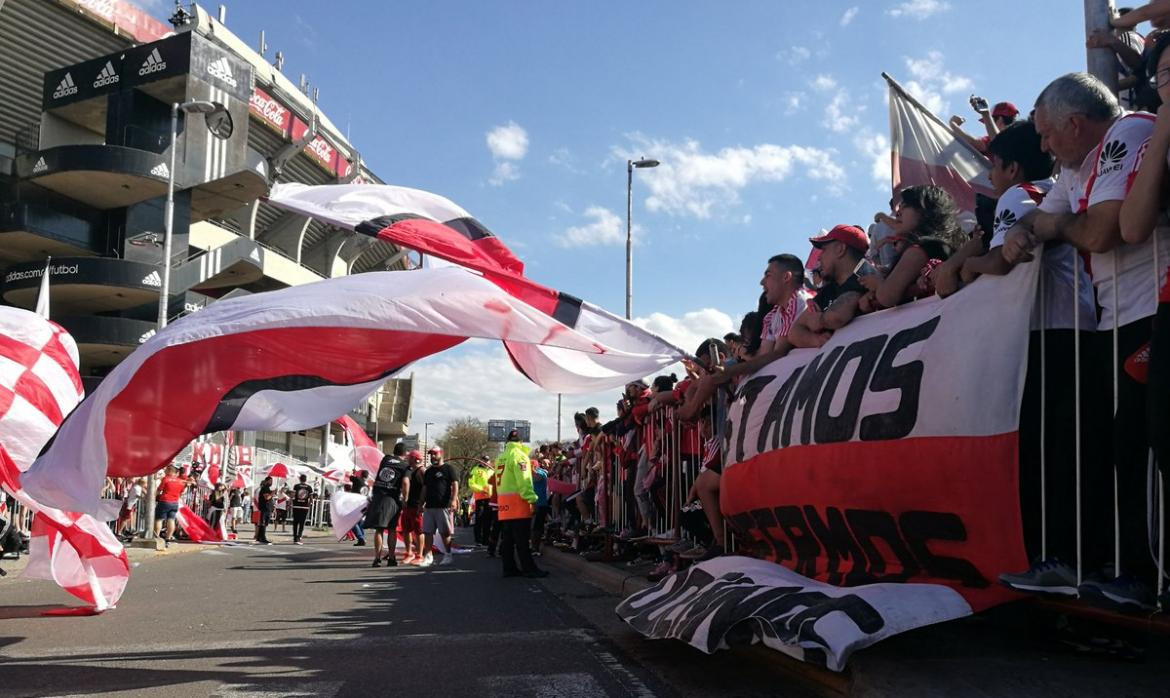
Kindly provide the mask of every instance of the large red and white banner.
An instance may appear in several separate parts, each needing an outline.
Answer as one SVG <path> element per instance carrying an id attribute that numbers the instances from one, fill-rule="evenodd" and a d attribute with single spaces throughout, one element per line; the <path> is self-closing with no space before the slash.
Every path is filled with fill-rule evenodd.
<path id="1" fill-rule="evenodd" d="M 958 140 L 946 125 L 935 115 L 925 108 L 888 75 L 883 74 L 889 85 L 889 113 L 891 134 L 892 188 L 895 192 L 910 186 L 932 184 L 944 189 L 953 196 L 962 210 L 974 212 L 976 192 L 995 197 L 988 175 L 990 163 L 986 158 Z"/>
<path id="2" fill-rule="evenodd" d="M 935 297 L 855 319 L 819 350 L 797 350 L 744 381 L 729 414 L 721 492 L 721 508 L 742 540 L 754 544 L 757 554 L 811 579 L 847 586 L 880 582 L 928 582 L 953 587 L 977 610 L 1011 598 L 996 580 L 1001 572 L 1026 568 L 1018 492 L 1018 425 L 1027 358 L 1030 314 L 1036 286 L 1035 265 L 1024 265 L 1005 277 L 984 277 L 946 300 Z"/>
<path id="3" fill-rule="evenodd" d="M 126 358 L 63 423 L 54 440 L 24 477 L 24 485 L 38 500 L 75 511 L 92 512 L 100 510 L 99 492 L 105 476 L 141 476 L 158 470 L 198 435 L 220 431 L 299 430 L 331 422 L 370 395 L 386 380 L 419 359 L 457 345 L 469 337 L 493 338 L 521 345 L 538 343 L 573 353 L 609 356 L 644 375 L 677 361 L 683 353 L 660 339 L 641 353 L 630 353 L 605 341 L 614 333 L 593 326 L 573 329 L 479 275 L 458 267 L 400 272 L 367 273 L 218 302 L 163 329 Z M 624 385 L 624 375 L 608 375 L 608 388 Z M 613 320 L 622 329 L 636 335 L 637 329 L 625 321 Z"/>

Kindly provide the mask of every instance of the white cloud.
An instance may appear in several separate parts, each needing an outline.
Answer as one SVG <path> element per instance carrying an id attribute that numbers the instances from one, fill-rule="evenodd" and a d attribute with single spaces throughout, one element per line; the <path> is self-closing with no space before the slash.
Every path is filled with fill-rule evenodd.
<path id="1" fill-rule="evenodd" d="M 819 91 L 828 91 L 837 87 L 837 82 L 831 75 L 821 74 L 815 77 L 810 83 L 810 86 Z"/>
<path id="2" fill-rule="evenodd" d="M 836 151 L 797 145 L 784 146 L 772 144 L 726 147 L 716 152 L 707 152 L 697 140 L 689 140 L 679 143 L 646 138 L 638 133 L 630 137 L 634 148 L 614 147 L 614 155 L 624 160 L 645 155 L 662 161 L 659 167 L 645 172 L 640 178 L 640 185 L 650 189 L 645 205 L 651 211 L 705 219 L 737 204 L 740 190 L 760 182 L 780 182 L 795 176 L 802 176 L 823 183 L 830 193 L 841 193 L 845 187 L 846 173 L 842 166 L 835 162 Z"/>
<path id="3" fill-rule="evenodd" d="M 846 91 L 842 90 L 836 93 L 831 101 L 826 105 L 824 115 L 824 125 L 835 133 L 844 133 L 856 128 L 859 122 L 859 114 L 865 110 L 864 105 L 852 103 Z"/>
<path id="4" fill-rule="evenodd" d="M 726 334 L 736 329 L 730 316 L 719 310 L 712 308 L 705 308 L 700 310 L 688 312 L 678 318 L 662 313 L 653 313 L 646 317 L 637 317 L 632 320 L 635 324 L 661 337 L 671 343 L 688 352 L 693 351 L 704 340 L 711 337 L 721 338 Z M 750 306 L 753 301 L 749 297 L 746 304 Z"/>
<path id="5" fill-rule="evenodd" d="M 506 182 L 515 180 L 519 178 L 519 169 L 516 162 L 523 159 L 527 153 L 529 141 L 526 131 L 516 123 L 511 121 L 507 124 L 496 127 L 489 131 L 485 135 L 487 145 L 496 164 L 492 175 L 488 182 L 494 186 L 500 186 Z"/>
<path id="6" fill-rule="evenodd" d="M 889 137 L 884 134 L 875 132 L 867 128 L 857 134 L 853 140 L 854 146 L 867 160 L 870 166 L 870 174 L 880 190 L 888 190 L 891 182 L 891 154 Z"/>
<path id="7" fill-rule="evenodd" d="M 887 14 L 893 17 L 906 17 L 919 20 L 923 20 L 950 9 L 950 4 L 942 0 L 904 0 L 888 10 Z"/>
<path id="8" fill-rule="evenodd" d="M 796 92 L 789 92 L 784 95 L 785 115 L 792 115 L 802 110 L 806 96 L 804 92 L 798 91 Z"/>
<path id="9" fill-rule="evenodd" d="M 776 55 L 777 59 L 785 61 L 790 65 L 797 65 L 810 59 L 813 53 L 809 48 L 801 46 L 792 46 L 778 52 Z"/>
<path id="10" fill-rule="evenodd" d="M 489 181 L 494 186 L 500 186 L 509 181 L 513 181 L 519 178 L 519 171 L 517 166 L 510 161 L 497 162 Z"/>
<path id="11" fill-rule="evenodd" d="M 623 221 L 618 215 L 603 207 L 597 206 L 590 206 L 584 210 L 585 217 L 592 220 L 585 224 L 568 228 L 565 232 L 558 236 L 557 241 L 562 247 L 576 247 L 602 245 L 615 245 L 625 243 L 625 229 Z"/>
<path id="12" fill-rule="evenodd" d="M 854 6 L 847 9 L 842 16 L 839 23 L 841 27 L 848 26 L 856 17 L 860 9 L 858 6 Z"/>
<path id="13" fill-rule="evenodd" d="M 500 159 L 515 160 L 523 159 L 527 152 L 529 142 L 527 133 L 523 128 L 511 120 L 508 124 L 494 128 L 486 133 L 486 142 L 494 158 Z"/>
<path id="14" fill-rule="evenodd" d="M 512 364 L 500 343 L 488 340 L 472 339 L 455 349 L 422 360 L 413 366 L 414 394 L 410 431 L 422 432 L 422 425 L 427 422 L 434 423 L 430 430 L 432 439 L 442 434 L 450 421 L 469 416 L 485 421 L 492 419 L 528 419 L 532 424 L 532 437 L 535 442 L 556 439 L 557 396 L 540 388 L 523 377 Z M 636 318 L 633 322 L 688 351 L 693 351 L 706 337 L 720 337 L 734 329 L 732 318 L 719 310 L 707 308 L 686 313 L 678 318 L 662 313 Z M 576 438 L 571 415 L 592 406 L 599 407 L 603 422 L 615 417 L 615 404 L 622 392 L 616 388 L 610 391 L 580 395 L 564 395 L 562 406 L 562 439 Z M 682 375 L 682 366 L 676 365 L 661 372 Z"/>
<path id="15" fill-rule="evenodd" d="M 932 112 L 941 118 L 945 118 L 950 105 L 946 95 L 961 93 L 973 90 L 974 84 L 970 78 L 947 71 L 945 67 L 945 57 L 940 51 L 932 50 L 920 58 L 904 57 L 906 67 L 912 79 L 903 84 L 906 90 Z"/>

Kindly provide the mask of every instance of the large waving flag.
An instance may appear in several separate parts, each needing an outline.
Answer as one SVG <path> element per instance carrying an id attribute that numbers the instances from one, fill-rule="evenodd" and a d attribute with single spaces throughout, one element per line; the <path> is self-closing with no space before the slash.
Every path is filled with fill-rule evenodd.
<path id="1" fill-rule="evenodd" d="M 218 431 L 300 430 L 327 423 L 342 415 L 410 363 L 474 337 L 550 346 L 564 352 L 610 356 L 644 376 L 679 359 L 683 352 L 660 340 L 653 350 L 635 354 L 605 343 L 610 334 L 587 326 L 574 330 L 481 276 L 458 266 L 402 272 L 367 273 L 218 302 L 163 329 L 118 365 L 64 423 L 53 442 L 25 476 L 24 485 L 38 500 L 87 513 L 99 509 L 98 495 L 104 476 L 141 476 L 161 468 L 198 435 Z M 610 375 L 606 387 L 621 387 L 626 378 Z"/>
<path id="2" fill-rule="evenodd" d="M 26 492 L 22 480 L 36 454 L 52 436 L 63 419 L 81 400 L 83 392 L 78 371 L 78 350 L 72 338 L 58 326 L 31 312 L 0 306 L 0 486 L 24 506 L 35 512 L 31 533 L 29 564 L 24 576 L 51 580 L 99 612 L 117 604 L 129 577 L 129 564 L 123 547 L 107 525 L 93 517 L 49 507 Z"/>
<path id="3" fill-rule="evenodd" d="M 384 454 L 380 450 L 377 445 L 351 417 L 346 415 L 337 420 L 346 432 L 353 447 L 354 457 L 350 464 L 352 470 L 354 466 L 371 474 L 377 473 Z"/>
<path id="4" fill-rule="evenodd" d="M 889 108 L 892 154 L 892 189 L 898 191 L 909 186 L 931 184 L 942 187 L 953 196 L 962 210 L 974 212 L 976 192 L 994 196 L 988 176 L 990 163 L 984 156 L 957 140 L 946 124 L 922 105 L 891 77 L 882 73 L 889 86 Z"/>
<path id="5" fill-rule="evenodd" d="M 501 241 L 459 206 L 437 194 L 399 186 L 362 184 L 314 186 L 290 183 L 275 185 L 269 197 L 270 204 L 474 270 L 529 305 L 540 310 L 567 326 L 593 337 L 614 351 L 588 353 L 567 351 L 547 343 L 525 343 L 505 340 L 506 348 L 517 369 L 534 382 L 551 391 L 562 393 L 589 393 L 648 376 L 638 356 L 681 351 L 656 336 L 587 302 L 537 283 L 522 275 L 522 265 Z"/>

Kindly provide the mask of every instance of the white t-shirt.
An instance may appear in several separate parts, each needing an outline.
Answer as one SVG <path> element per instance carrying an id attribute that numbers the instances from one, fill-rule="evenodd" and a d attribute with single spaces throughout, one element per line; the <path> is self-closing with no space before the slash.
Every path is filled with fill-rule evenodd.
<path id="1" fill-rule="evenodd" d="M 1078 251 L 1067 243 L 1049 244 L 1044 249 L 1042 257 L 1042 293 L 1037 295 L 1032 317 L 1031 329 L 1071 329 L 1075 327 L 1074 308 L 1079 308 L 1081 330 L 1093 330 L 1096 326 L 1096 315 L 1091 283 Z M 1020 184 L 1005 191 L 998 199 L 990 248 L 1003 246 L 1006 232 L 1019 220 L 1037 207 L 1032 194 Z M 1048 193 L 1054 185 L 1052 178 L 1029 183 L 1040 193 Z M 1074 303 L 1074 273 L 1080 276 L 1079 303 Z"/>
<path id="2" fill-rule="evenodd" d="M 1127 114 L 1115 122 L 1106 133 L 1100 145 L 1088 155 L 1079 167 L 1063 169 L 1052 191 L 1039 206 L 1040 210 L 1049 213 L 1082 213 L 1089 207 L 1102 202 L 1124 200 L 1139 166 L 1146 144 L 1154 128 L 1153 116 L 1146 114 Z M 1170 228 L 1159 226 L 1149 240 L 1140 244 L 1122 244 L 1110 252 L 1092 254 L 1090 270 L 1098 302 L 1103 310 L 1097 330 L 1112 330 L 1115 309 L 1119 308 L 1118 324 L 1123 326 L 1153 315 L 1156 311 L 1157 292 L 1165 278 L 1165 270 L 1170 260 Z M 1158 238 L 1158 280 L 1154 275 L 1153 238 Z M 1115 265 L 1118 291 L 1114 293 Z"/>
<path id="3" fill-rule="evenodd" d="M 142 495 L 142 487 L 136 484 L 127 490 L 126 497 L 126 504 L 130 507 L 135 507 Z"/>

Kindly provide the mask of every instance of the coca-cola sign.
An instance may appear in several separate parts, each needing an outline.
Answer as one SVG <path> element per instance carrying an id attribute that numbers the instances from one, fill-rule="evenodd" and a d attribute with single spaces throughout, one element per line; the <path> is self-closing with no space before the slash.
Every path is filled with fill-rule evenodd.
<path id="1" fill-rule="evenodd" d="M 328 169 L 335 172 L 336 149 L 320 136 L 316 136 L 306 147 L 304 152 L 317 160 Z"/>
<path id="2" fill-rule="evenodd" d="M 250 99 L 249 106 L 249 111 L 267 125 L 287 137 L 292 118 L 291 111 L 265 92 L 256 87 Z"/>

